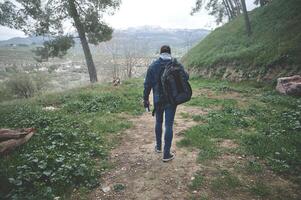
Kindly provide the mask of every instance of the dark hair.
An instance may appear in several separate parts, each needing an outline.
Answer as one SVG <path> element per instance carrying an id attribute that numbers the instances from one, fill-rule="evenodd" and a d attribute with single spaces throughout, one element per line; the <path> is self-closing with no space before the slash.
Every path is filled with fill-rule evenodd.
<path id="1" fill-rule="evenodd" d="M 171 50 L 169 46 L 167 45 L 163 45 L 160 50 L 160 54 L 163 53 L 167 53 L 171 54 Z"/>

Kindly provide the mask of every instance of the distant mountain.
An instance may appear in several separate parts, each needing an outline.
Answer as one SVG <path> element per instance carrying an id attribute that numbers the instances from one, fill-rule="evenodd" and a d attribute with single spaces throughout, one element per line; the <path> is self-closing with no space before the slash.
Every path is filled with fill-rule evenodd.
<path id="1" fill-rule="evenodd" d="M 117 40 L 131 40 L 142 41 L 143 43 L 147 43 L 148 47 L 152 49 L 153 48 L 157 48 L 163 44 L 168 44 L 174 47 L 181 47 L 192 46 L 201 40 L 211 32 L 205 29 L 165 29 L 160 27 L 144 26 L 142 27 L 129 28 L 125 30 L 116 30 L 113 38 Z"/>
<path id="2" fill-rule="evenodd" d="M 169 44 L 173 46 L 180 47 L 192 46 L 198 42 L 211 32 L 205 29 L 167 29 L 159 27 L 147 26 L 143 26 L 139 27 L 130 28 L 123 30 L 118 30 L 120 29 L 115 30 L 113 35 L 113 39 L 122 42 L 126 42 L 132 40 L 136 40 L 148 45 L 148 48 L 158 48 L 159 45 L 164 44 Z M 28 45 L 34 45 L 32 44 L 41 45 L 45 41 L 49 39 L 48 37 L 43 37 L 39 36 L 37 37 L 30 37 L 22 38 L 18 37 L 3 41 L 0 41 L 0 46 Z"/>
<path id="3" fill-rule="evenodd" d="M 47 37 L 38 36 L 34 36 L 32 37 L 28 37 L 24 38 L 20 37 L 15 37 L 7 40 L 1 41 L 0 42 L 0 46 L 4 46 L 19 45 L 30 45 L 39 44 L 43 44 L 43 42 L 49 40 L 49 38 Z"/>

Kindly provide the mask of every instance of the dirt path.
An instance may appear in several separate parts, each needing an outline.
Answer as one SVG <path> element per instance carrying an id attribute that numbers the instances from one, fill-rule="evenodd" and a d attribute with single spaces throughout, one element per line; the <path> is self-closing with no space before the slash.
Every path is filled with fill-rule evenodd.
<path id="1" fill-rule="evenodd" d="M 189 117 L 186 119 L 182 113 L 203 115 L 204 111 L 199 108 L 179 106 L 177 110 L 174 129 L 174 137 L 172 149 L 176 154 L 176 158 L 172 161 L 167 163 L 162 162 L 162 155 L 154 152 L 155 139 L 154 128 L 154 119 L 149 112 L 131 120 L 134 125 L 131 129 L 126 130 L 122 138 L 119 146 L 111 152 L 111 159 L 114 165 L 114 169 L 104 175 L 101 186 L 91 194 L 90 199 L 114 199 L 118 200 L 137 199 L 145 199 L 143 200 L 154 199 L 158 200 L 161 199 L 187 199 L 191 192 L 187 189 L 193 175 L 199 168 L 196 162 L 197 155 L 197 151 L 189 151 L 184 148 L 177 148 L 176 142 L 181 139 L 181 132 L 197 124 Z"/>

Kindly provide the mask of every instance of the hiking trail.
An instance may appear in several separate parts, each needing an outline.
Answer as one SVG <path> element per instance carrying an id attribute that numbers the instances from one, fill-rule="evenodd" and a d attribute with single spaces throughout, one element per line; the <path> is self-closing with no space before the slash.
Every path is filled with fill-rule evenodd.
<path id="1" fill-rule="evenodd" d="M 103 175 L 101 182 L 101 186 L 97 188 L 91 193 L 90 198 L 94 200 L 113 199 L 157 199 L 187 199 L 191 193 L 188 188 L 194 173 L 200 168 L 196 161 L 198 151 L 190 150 L 183 148 L 178 148 L 176 144 L 182 137 L 180 133 L 198 124 L 190 118 L 185 118 L 183 114 L 196 114 L 201 115 L 207 112 L 197 107 L 178 106 L 175 118 L 174 133 L 171 151 L 175 152 L 176 156 L 174 160 L 166 163 L 162 162 L 162 153 L 155 153 L 154 149 L 155 143 L 154 123 L 155 119 L 149 112 L 132 119 L 133 127 L 124 131 L 121 137 L 120 143 L 116 148 L 111 151 L 110 159 L 114 166 L 114 168 Z"/>

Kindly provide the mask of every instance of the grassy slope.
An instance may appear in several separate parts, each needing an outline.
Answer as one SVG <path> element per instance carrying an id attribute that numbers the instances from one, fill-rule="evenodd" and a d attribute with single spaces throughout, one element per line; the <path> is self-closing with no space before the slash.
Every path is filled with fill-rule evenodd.
<path id="1" fill-rule="evenodd" d="M 85 188 L 89 188 L 97 185 L 102 171 L 107 168 L 107 152 L 111 149 L 115 142 L 113 134 L 131 126 L 131 123 L 127 120 L 127 116 L 141 113 L 143 110 L 140 105 L 141 90 L 142 80 L 132 80 L 129 82 L 125 82 L 121 87 L 114 87 L 106 84 L 98 85 L 66 91 L 62 93 L 54 93 L 33 98 L 26 100 L 17 100 L 9 102 L 4 102 L 0 104 L 0 128 L 14 128 L 35 127 L 38 131 L 29 142 L 19 148 L 11 154 L 4 157 L 0 157 L 0 199 L 4 199 L 4 196 L 9 195 L 8 199 L 52 199 L 57 196 L 67 198 L 74 187 Z M 46 111 L 42 109 L 48 106 L 54 106 L 58 110 L 50 111 Z"/>
<path id="2" fill-rule="evenodd" d="M 292 65 L 301 65 L 301 59 L 300 55 L 301 51 L 301 5 L 299 0 L 276 0 L 270 4 L 262 8 L 258 8 L 249 13 L 253 31 L 252 37 L 248 37 L 245 33 L 245 27 L 243 15 L 234 20 L 215 30 L 189 52 L 183 59 L 186 65 L 191 68 L 198 68 L 198 69 L 215 66 L 224 66 L 228 64 L 234 64 L 240 67 L 245 67 L 254 66 L 263 69 L 268 66 L 280 64 L 281 66 Z M 288 55 L 287 59 L 282 57 Z"/>
<path id="3" fill-rule="evenodd" d="M 196 121 L 200 122 L 198 125 L 185 132 L 184 137 L 177 145 L 188 147 L 193 147 L 199 149 L 199 154 L 198 161 L 206 166 L 210 166 L 221 174 L 210 173 L 206 171 L 196 175 L 191 184 L 192 190 L 204 191 L 204 188 L 210 188 L 211 192 L 208 199 L 215 199 L 224 198 L 224 195 L 235 196 L 231 199 L 247 199 L 238 196 L 242 194 L 248 195 L 249 200 L 253 195 L 265 199 L 298 199 L 293 192 L 281 185 L 279 186 L 269 183 L 268 169 L 272 169 L 275 173 L 284 177 L 290 179 L 300 187 L 301 181 L 300 177 L 301 155 L 301 100 L 297 98 L 281 95 L 275 92 L 270 85 L 252 82 L 244 82 L 236 83 L 225 81 L 193 78 L 191 82 L 196 96 L 186 105 L 190 106 L 198 106 L 208 111 L 208 115 L 192 115 L 186 117 L 191 117 Z M 228 155 L 235 156 L 235 166 L 231 162 L 230 167 L 225 164 L 225 166 L 216 162 L 227 163 Z M 220 147 L 221 141 L 232 141 L 229 143 L 238 144 L 232 148 Z M 239 157 L 246 157 L 247 162 L 240 162 Z M 249 180 L 256 180 L 250 183 Z"/>

